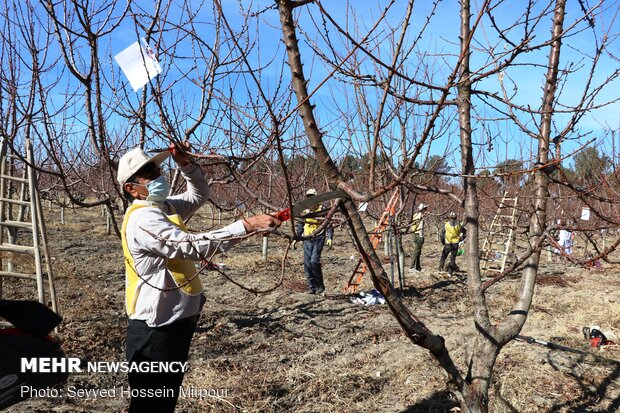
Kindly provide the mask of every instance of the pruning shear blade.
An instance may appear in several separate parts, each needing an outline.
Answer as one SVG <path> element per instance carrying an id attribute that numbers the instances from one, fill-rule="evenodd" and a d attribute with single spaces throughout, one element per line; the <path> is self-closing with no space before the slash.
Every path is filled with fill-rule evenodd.
<path id="1" fill-rule="evenodd" d="M 300 216 L 303 211 L 324 202 L 335 199 L 345 198 L 349 198 L 349 196 L 345 191 L 337 190 L 309 197 L 295 204 L 292 209 L 287 208 L 278 212 L 274 215 L 279 221 L 285 221 L 290 219 L 295 216 Z"/>

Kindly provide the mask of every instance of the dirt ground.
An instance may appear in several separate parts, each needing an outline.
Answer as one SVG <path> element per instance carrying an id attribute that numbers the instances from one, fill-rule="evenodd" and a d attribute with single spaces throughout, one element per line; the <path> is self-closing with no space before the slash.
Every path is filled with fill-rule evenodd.
<path id="1" fill-rule="evenodd" d="M 341 293 L 357 262 L 352 244 L 344 230 L 335 233 L 334 249 L 324 250 L 323 265 L 327 289 L 324 297 L 305 293 L 301 249 L 291 251 L 286 262 L 284 284 L 271 292 L 257 295 L 240 288 L 218 273 L 210 272 L 203 277 L 207 299 L 190 351 L 190 371 L 186 374 L 184 386 L 204 392 L 179 398 L 178 412 L 456 412 L 457 404 L 447 389 L 445 375 L 427 352 L 409 342 L 385 305 L 362 306 L 351 302 L 351 296 Z M 124 272 L 120 242 L 114 235 L 106 235 L 104 221 L 97 211 L 67 211 L 65 225 L 60 225 L 58 210 L 46 210 L 50 243 L 60 309 L 64 321 L 57 335 L 67 355 L 89 361 L 123 361 L 126 320 L 124 313 Z M 491 397 L 492 412 L 610 412 L 620 410 L 620 363 L 606 363 L 591 356 L 555 351 L 543 346 L 513 340 L 497 358 Z M 591 349 L 582 334 L 582 327 L 595 325 L 620 335 L 620 265 L 604 263 L 602 270 L 587 270 L 563 263 L 549 262 L 543 253 L 543 267 L 537 283 L 533 306 L 522 334 L 620 361 L 620 348 L 610 346 L 603 351 Z M 459 258 L 464 271 L 455 277 L 437 271 L 439 243 L 430 235 L 423 249 L 423 272 L 405 274 L 406 286 L 402 292 L 407 306 L 435 332 L 445 337 L 449 351 L 459 367 L 465 371 L 472 346 L 473 326 L 463 257 Z M 128 387 L 125 374 L 72 374 L 59 398 L 33 398 L 5 410 L 9 412 L 118 412 L 125 410 L 128 400 L 122 397 L 92 399 L 66 395 L 66 388 L 93 389 Z M 275 286 L 280 278 L 284 241 L 271 239 L 268 262 L 261 261 L 261 239 L 247 240 L 215 261 L 226 264 L 226 276 L 250 288 L 265 289 Z M 516 275 L 490 288 L 489 305 L 492 316 L 499 318 L 509 313 L 519 281 Z M 196 230 L 210 229 L 212 221 L 197 216 L 189 225 Z M 16 285 L 6 281 L 5 292 L 16 294 Z M 363 292 L 373 288 L 365 277 Z M 410 239 L 405 238 L 405 250 L 410 250 Z M 577 247 L 576 256 L 584 253 Z"/>

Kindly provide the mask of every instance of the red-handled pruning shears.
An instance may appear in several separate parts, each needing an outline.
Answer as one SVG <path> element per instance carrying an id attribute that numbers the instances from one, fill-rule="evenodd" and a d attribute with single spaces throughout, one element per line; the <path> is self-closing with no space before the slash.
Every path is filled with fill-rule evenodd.
<path id="1" fill-rule="evenodd" d="M 303 211 L 326 201 L 343 198 L 349 198 L 349 195 L 345 191 L 339 190 L 337 191 L 333 191 L 317 195 L 311 196 L 293 205 L 292 212 L 290 207 L 275 213 L 274 217 L 281 221 L 286 221 L 295 216 L 300 216 Z"/>
<path id="2" fill-rule="evenodd" d="M 275 214 L 274 217 L 280 221 L 284 222 L 285 221 L 289 220 L 291 217 L 290 207 L 285 209 L 280 211 Z"/>

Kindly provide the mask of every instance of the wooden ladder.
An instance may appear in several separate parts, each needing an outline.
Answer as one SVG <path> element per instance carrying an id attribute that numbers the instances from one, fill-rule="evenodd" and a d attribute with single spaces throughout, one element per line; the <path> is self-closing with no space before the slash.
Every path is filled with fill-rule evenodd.
<path id="1" fill-rule="evenodd" d="M 394 215 L 396 205 L 399 198 L 399 190 L 397 189 L 390 198 L 386 207 L 377 225 L 371 234 L 370 239 L 373 249 L 375 249 L 381 240 L 386 227 L 389 223 L 390 217 Z M 360 258 L 351 276 L 343 290 L 345 294 L 356 292 L 367 269 L 367 265 L 362 258 Z"/>
<path id="2" fill-rule="evenodd" d="M 15 297 L 4 297 L 3 281 L 10 278 L 32 282 L 36 282 L 36 299 L 57 313 L 57 305 L 53 274 L 49 254 L 45 226 L 37 184 L 36 175 L 33 165 L 33 149 L 29 138 L 25 142 L 25 158 L 14 153 L 12 148 L 7 141 L 3 139 L 0 145 L 0 298 L 33 299 L 25 294 Z M 30 245 L 18 244 L 19 239 L 26 241 L 27 237 L 19 236 L 19 231 L 28 231 L 32 237 Z M 42 269 L 45 262 L 45 273 Z M 4 321 L 0 325 L 8 325 Z M 30 264 L 34 265 L 33 272 Z M 18 267 L 29 267 L 24 269 Z"/>
<path id="3" fill-rule="evenodd" d="M 513 245 L 518 201 L 518 197 L 509 197 L 507 192 L 505 192 L 499 205 L 496 213 L 492 221 L 482 247 L 481 251 L 482 271 L 501 273 L 505 270 L 507 260 Z"/>

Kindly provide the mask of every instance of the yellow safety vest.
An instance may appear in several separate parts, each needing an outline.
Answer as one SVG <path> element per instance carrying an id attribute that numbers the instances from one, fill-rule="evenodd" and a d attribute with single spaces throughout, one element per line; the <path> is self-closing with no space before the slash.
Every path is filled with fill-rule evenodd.
<path id="1" fill-rule="evenodd" d="M 319 227 L 321 222 L 315 218 L 305 218 L 304 223 L 305 221 L 303 236 L 309 236 Z M 309 209 L 305 210 L 302 214 L 304 215 L 310 213 L 321 211 L 324 207 L 320 204 L 313 209 Z"/>
<path id="2" fill-rule="evenodd" d="M 458 223 L 454 226 L 450 224 L 450 221 L 449 221 L 445 223 L 445 242 L 453 244 L 461 242 L 460 241 L 461 225 L 462 224 Z"/>
<path id="3" fill-rule="evenodd" d="M 141 278 L 135 269 L 133 257 L 128 247 L 126 237 L 126 230 L 129 216 L 134 211 L 148 205 L 132 204 L 129 207 L 125 215 L 121 231 L 126 273 L 126 310 L 128 315 L 132 315 L 135 311 L 136 304 L 140 291 L 139 282 Z M 177 286 L 181 286 L 180 290 L 189 295 L 196 295 L 201 293 L 203 289 L 199 276 L 195 276 L 197 271 L 196 266 L 196 262 L 190 260 L 174 259 L 168 259 L 167 264 L 167 268 L 172 276 Z M 165 215 L 174 225 L 185 231 L 189 231 L 180 216 L 179 214 Z"/>
<path id="4" fill-rule="evenodd" d="M 410 227 L 410 231 L 413 233 L 418 233 L 419 235 L 420 224 L 422 220 L 423 217 L 421 212 L 420 212 L 413 214 L 412 220 L 412 224 Z"/>

